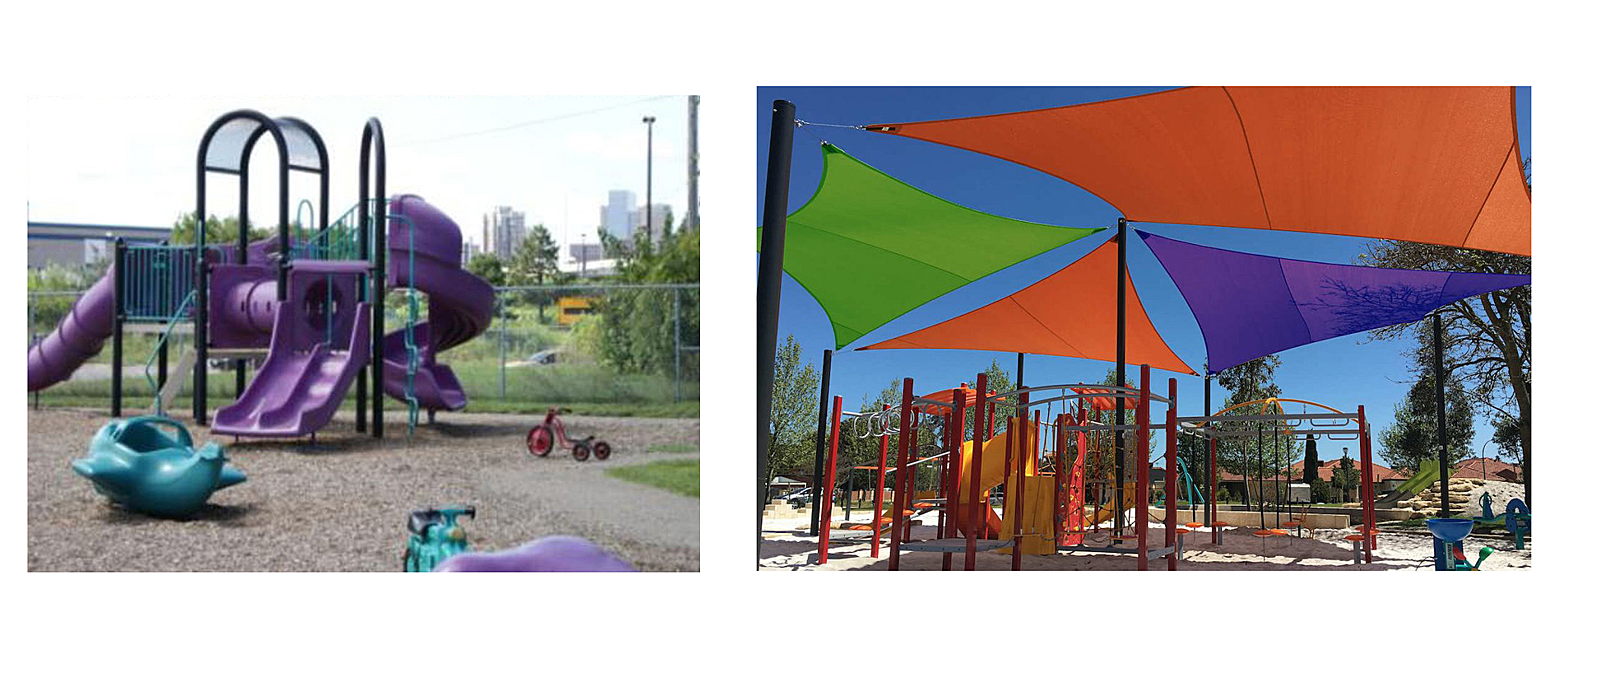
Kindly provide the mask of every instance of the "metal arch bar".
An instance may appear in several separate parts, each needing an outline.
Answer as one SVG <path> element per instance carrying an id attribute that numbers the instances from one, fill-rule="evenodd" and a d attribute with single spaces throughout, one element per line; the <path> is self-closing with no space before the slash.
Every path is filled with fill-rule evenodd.
<path id="1" fill-rule="evenodd" d="M 1357 415 L 1352 413 L 1287 413 L 1285 414 L 1234 415 L 1220 415 L 1179 417 L 1180 423 L 1198 424 L 1261 421 L 1283 421 L 1294 419 L 1342 420 L 1353 421 L 1358 419 Z"/>
<path id="2" fill-rule="evenodd" d="M 271 134 L 278 154 L 279 164 L 279 220 L 286 227 L 288 219 L 288 153 L 286 139 L 278 122 L 257 110 L 242 109 L 229 112 L 214 120 L 204 133 L 197 150 L 196 185 L 195 287 L 198 301 L 207 297 L 209 289 L 209 273 L 206 249 L 207 193 L 206 174 L 215 169 L 206 162 L 215 136 L 225 125 L 238 120 L 249 120 L 258 124 L 241 149 L 237 170 L 220 170 L 238 177 L 240 181 L 240 260 L 244 260 L 248 242 L 248 232 L 244 229 L 248 221 L 248 163 L 250 150 L 261 135 Z M 209 367 L 207 333 L 208 315 L 206 307 L 196 307 L 194 312 L 196 362 L 193 371 L 193 406 L 195 421 L 202 426 L 208 423 L 207 402 L 207 371 Z"/>
<path id="3" fill-rule="evenodd" d="M 989 401 L 994 402 L 1022 394 L 1043 393 L 1060 390 L 1064 392 L 1060 395 L 1026 403 L 1022 406 L 1031 406 L 1044 403 L 1085 397 L 1114 399 L 1119 398 L 1137 399 L 1140 395 L 1138 390 L 1113 385 L 1072 383 L 1030 387 L 1020 387 L 1007 393 L 990 395 Z M 1171 403 L 1167 397 L 1153 393 L 1149 396 L 1153 402 Z M 1084 393 L 1083 390 L 1107 391 L 1106 392 Z"/>

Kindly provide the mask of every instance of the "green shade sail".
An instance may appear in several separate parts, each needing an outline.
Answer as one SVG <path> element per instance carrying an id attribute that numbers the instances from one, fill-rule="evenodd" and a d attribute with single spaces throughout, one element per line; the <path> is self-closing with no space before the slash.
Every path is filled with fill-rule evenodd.
<path id="1" fill-rule="evenodd" d="M 1098 228 L 1072 228 L 1015 220 L 987 214 L 939 198 L 874 169 L 830 144 L 823 143 L 824 169 L 817 191 L 806 204 L 788 216 L 783 268 L 817 300 L 832 324 L 837 349 L 841 349 L 872 330 L 946 293 L 1017 263 L 1102 230 Z"/>

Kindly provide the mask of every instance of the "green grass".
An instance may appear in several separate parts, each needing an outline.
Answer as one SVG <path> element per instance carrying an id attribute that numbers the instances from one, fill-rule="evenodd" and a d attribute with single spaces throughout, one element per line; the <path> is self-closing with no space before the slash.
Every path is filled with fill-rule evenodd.
<path id="1" fill-rule="evenodd" d="M 669 444 L 659 444 L 650 446 L 647 452 L 662 453 L 697 453 L 699 450 L 699 446 L 694 444 L 671 443 Z"/>
<path id="2" fill-rule="evenodd" d="M 645 464 L 607 468 L 606 473 L 610 476 L 628 481 L 658 488 L 682 495 L 695 498 L 699 498 L 699 459 L 675 459 L 658 461 Z"/>

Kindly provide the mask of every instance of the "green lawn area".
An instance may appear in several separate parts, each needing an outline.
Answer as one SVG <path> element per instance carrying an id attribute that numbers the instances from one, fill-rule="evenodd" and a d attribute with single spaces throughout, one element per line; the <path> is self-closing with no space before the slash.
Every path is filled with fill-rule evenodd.
<path id="1" fill-rule="evenodd" d="M 658 453 L 695 453 L 699 451 L 699 446 L 695 444 L 679 443 L 671 443 L 667 444 L 658 444 L 650 446 L 647 452 Z"/>
<path id="2" fill-rule="evenodd" d="M 696 459 L 675 459 L 652 462 L 647 464 L 607 468 L 606 473 L 610 476 L 632 482 L 650 486 L 698 499 L 700 482 L 699 471 L 700 461 Z"/>

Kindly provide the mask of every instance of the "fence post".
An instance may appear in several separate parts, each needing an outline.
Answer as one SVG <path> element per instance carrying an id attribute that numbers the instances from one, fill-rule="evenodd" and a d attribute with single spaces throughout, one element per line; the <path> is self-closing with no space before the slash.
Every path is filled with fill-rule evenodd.
<path id="1" fill-rule="evenodd" d="M 500 328 L 499 343 L 500 361 L 499 365 L 500 379 L 500 399 L 505 402 L 507 390 L 506 367 L 506 345 L 507 327 L 506 304 L 504 297 L 504 290 L 496 289 L 496 304 L 499 311 L 501 324 Z"/>
<path id="2" fill-rule="evenodd" d="M 122 413 L 122 401 L 123 343 L 126 289 L 127 282 L 125 270 L 126 266 L 126 243 L 121 237 L 114 239 L 112 267 L 113 319 L 111 395 L 111 416 L 120 417 Z"/>
<path id="3" fill-rule="evenodd" d="M 674 298 L 673 308 L 674 354 L 674 371 L 675 375 L 674 394 L 675 402 L 682 402 L 681 355 L 681 316 L 680 311 L 681 289 L 673 286 L 672 290 Z"/>

